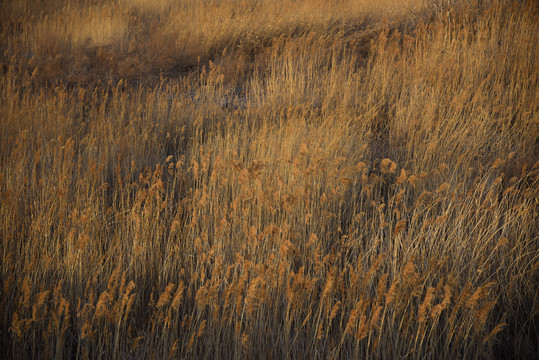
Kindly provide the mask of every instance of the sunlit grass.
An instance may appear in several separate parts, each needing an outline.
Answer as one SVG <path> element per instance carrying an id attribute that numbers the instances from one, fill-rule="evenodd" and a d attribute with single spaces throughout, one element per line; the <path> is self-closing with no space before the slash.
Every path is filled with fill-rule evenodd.
<path id="1" fill-rule="evenodd" d="M 1 347 L 9 358 L 169 358 L 498 358 L 534 356 L 537 348 L 538 187 L 539 161 L 537 42 L 539 19 L 535 3 L 459 2 L 445 9 L 437 2 L 388 2 L 383 8 L 366 1 L 308 1 L 132 1 L 54 4 L 42 13 L 37 2 L 3 4 L 10 26 L 2 27 L 3 71 L 0 83 L 0 125 Z"/>

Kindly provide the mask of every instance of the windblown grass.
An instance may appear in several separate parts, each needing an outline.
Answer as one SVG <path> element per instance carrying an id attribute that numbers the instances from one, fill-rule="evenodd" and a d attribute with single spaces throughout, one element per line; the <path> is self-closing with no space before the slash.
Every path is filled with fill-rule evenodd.
<path id="1" fill-rule="evenodd" d="M 539 187 L 538 9 L 535 3 L 501 1 L 457 2 L 442 8 L 439 2 L 411 1 L 403 5 L 388 0 L 386 7 L 374 7 L 367 1 L 105 1 L 43 3 L 28 0 L 2 4 L 2 75 L 0 81 L 0 218 L 1 229 L 0 344 L 7 358 L 484 358 L 530 358 L 537 354 L 538 312 L 537 302 Z"/>

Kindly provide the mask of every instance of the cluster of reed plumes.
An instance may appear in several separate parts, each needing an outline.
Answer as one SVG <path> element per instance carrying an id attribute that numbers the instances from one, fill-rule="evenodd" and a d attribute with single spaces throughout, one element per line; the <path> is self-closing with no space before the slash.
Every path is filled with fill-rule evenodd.
<path id="1" fill-rule="evenodd" d="M 59 2 L 54 6 L 23 0 L 2 5 L 2 74 L 0 82 L 0 234 L 1 238 L 0 345 L 5 358 L 109 358 L 310 358 L 531 358 L 537 354 L 539 235 L 539 91 L 539 14 L 536 2 L 505 1 L 457 2 L 442 8 L 415 1 L 387 12 L 360 1 L 157 1 L 77 2 Z"/>

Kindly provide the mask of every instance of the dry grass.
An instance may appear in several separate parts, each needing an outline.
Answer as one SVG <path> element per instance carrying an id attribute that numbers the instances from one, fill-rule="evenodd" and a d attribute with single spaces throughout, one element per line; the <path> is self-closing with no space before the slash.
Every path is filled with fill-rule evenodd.
<path id="1" fill-rule="evenodd" d="M 539 183 L 538 8 L 534 2 L 485 1 L 441 2 L 436 1 L 382 2 L 333 0 L 275 1 L 91 1 L 47 2 L 22 0 L 2 3 L 0 103 L 0 232 L 1 236 L 0 347 L 8 358 L 460 358 L 531 358 L 538 353 L 538 237 Z"/>

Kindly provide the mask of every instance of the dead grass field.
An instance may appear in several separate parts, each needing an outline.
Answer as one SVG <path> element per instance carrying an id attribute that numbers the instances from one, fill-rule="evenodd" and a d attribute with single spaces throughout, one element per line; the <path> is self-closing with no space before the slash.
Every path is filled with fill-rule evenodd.
<path id="1" fill-rule="evenodd" d="M 62 1 L 16 0 L 0 4 L 0 244 L 0 348 L 7 359 L 245 358 L 307 359 L 483 359 L 534 358 L 539 352 L 539 220 L 539 14 L 536 2 L 489 0 L 450 1 L 386 0 L 376 3 L 365 0 L 173 0 Z"/>

